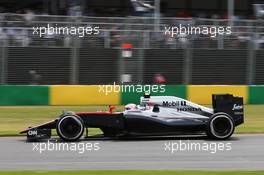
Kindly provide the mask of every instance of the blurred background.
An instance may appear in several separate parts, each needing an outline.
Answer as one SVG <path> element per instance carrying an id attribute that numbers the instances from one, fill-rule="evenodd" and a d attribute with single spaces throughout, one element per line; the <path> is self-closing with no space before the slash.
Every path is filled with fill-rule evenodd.
<path id="1" fill-rule="evenodd" d="M 146 0 L 18 0 L 0 0 L 0 84 L 111 84 L 115 83 L 147 84 L 157 83 L 176 84 L 242 84 L 246 85 L 257 84 L 264 84 L 264 0 Z M 232 35 L 219 35 L 213 38 L 208 35 L 178 35 L 173 38 L 164 34 L 164 26 L 176 26 L 180 24 L 196 26 L 232 26 Z M 47 26 L 47 24 L 53 26 L 100 27 L 100 35 L 87 35 L 81 38 L 73 35 L 46 35 L 42 37 L 33 34 L 33 27 Z"/>

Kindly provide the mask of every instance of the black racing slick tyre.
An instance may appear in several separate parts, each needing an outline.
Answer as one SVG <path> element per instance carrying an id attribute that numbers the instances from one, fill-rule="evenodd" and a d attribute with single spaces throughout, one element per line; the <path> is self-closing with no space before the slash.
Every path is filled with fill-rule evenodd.
<path id="1" fill-rule="evenodd" d="M 56 127 L 56 129 L 57 133 L 62 140 L 67 141 L 77 141 L 83 135 L 84 129 L 85 128 L 84 125 L 83 121 L 79 116 L 72 114 L 68 114 L 63 116 L 58 120 Z"/>
<path id="2" fill-rule="evenodd" d="M 233 134 L 235 126 L 234 123 L 233 119 L 229 115 L 225 113 L 219 112 L 220 113 L 215 113 L 209 120 L 206 133 L 207 133 L 207 136 L 212 139 L 218 139 L 220 140 L 227 139 Z"/>

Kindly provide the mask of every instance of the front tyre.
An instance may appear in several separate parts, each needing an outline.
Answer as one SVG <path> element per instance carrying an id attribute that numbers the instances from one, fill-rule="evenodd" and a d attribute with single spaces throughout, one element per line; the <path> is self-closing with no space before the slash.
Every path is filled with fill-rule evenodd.
<path id="1" fill-rule="evenodd" d="M 79 116 L 71 114 L 70 114 L 63 116 L 58 120 L 56 128 L 57 133 L 62 140 L 67 141 L 77 141 L 83 134 L 84 130 L 84 126 L 83 121 Z"/>
<path id="2" fill-rule="evenodd" d="M 209 120 L 207 130 L 207 135 L 209 138 L 216 139 L 226 139 L 230 137 L 233 133 L 235 128 L 233 119 L 227 114 L 225 113 L 215 113 Z"/>

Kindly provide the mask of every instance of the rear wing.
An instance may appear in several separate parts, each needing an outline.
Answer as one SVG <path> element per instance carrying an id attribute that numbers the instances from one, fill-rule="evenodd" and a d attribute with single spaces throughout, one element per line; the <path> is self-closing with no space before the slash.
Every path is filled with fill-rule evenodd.
<path id="1" fill-rule="evenodd" d="M 236 126 L 243 123 L 244 121 L 244 111 L 243 98 L 241 97 L 237 97 L 230 94 L 213 94 L 212 97 L 212 102 L 214 113 L 220 112 L 224 112 L 230 115 L 233 119 Z"/>

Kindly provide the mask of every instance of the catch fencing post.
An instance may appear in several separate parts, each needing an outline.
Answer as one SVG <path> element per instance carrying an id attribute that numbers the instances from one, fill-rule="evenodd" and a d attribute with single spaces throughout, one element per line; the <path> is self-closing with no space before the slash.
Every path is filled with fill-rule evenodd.
<path id="1" fill-rule="evenodd" d="M 247 84 L 250 85 L 254 84 L 255 74 L 255 62 L 256 56 L 255 51 L 256 53 L 254 44 L 251 40 L 248 44 L 248 53 L 247 68 Z"/>
<path id="2" fill-rule="evenodd" d="M 79 82 L 79 57 L 80 43 L 79 38 L 74 37 L 73 40 L 73 45 L 71 49 L 71 59 L 70 63 L 71 61 L 70 69 L 71 67 L 70 72 L 71 70 L 70 75 L 70 84 L 78 84 Z"/>
<path id="3" fill-rule="evenodd" d="M 7 45 L 6 42 L 6 40 L 3 40 L 2 46 L 1 49 L 1 59 L 0 61 L 1 65 L 0 80 L 0 84 L 5 84 L 7 83 L 6 79 L 7 75 L 7 49 L 8 49 L 6 45 Z"/>
<path id="4" fill-rule="evenodd" d="M 192 73 L 191 68 L 192 70 L 192 45 L 191 41 L 189 42 L 187 47 L 185 47 L 184 52 L 185 52 L 184 57 L 184 67 L 183 72 L 184 70 L 183 74 L 184 78 L 183 76 L 184 85 L 185 84 L 187 85 L 191 83 L 192 79 L 191 77 Z"/>

